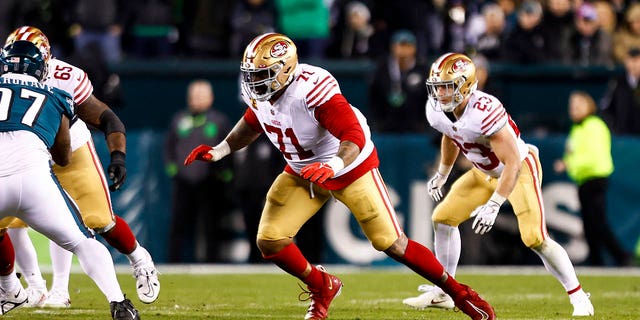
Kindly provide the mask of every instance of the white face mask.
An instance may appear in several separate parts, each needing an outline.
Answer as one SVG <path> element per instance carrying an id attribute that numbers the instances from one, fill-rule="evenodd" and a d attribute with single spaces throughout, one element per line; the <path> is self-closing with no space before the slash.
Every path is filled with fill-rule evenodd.
<path id="1" fill-rule="evenodd" d="M 435 81 L 427 80 L 426 83 L 429 95 L 434 101 L 432 105 L 436 111 L 452 112 L 464 98 L 461 93 L 460 95 L 458 81 L 458 79 L 446 81 Z"/>
<path id="2" fill-rule="evenodd" d="M 275 64 L 269 68 L 257 69 L 241 67 L 242 76 L 242 80 L 241 82 L 246 91 L 251 95 L 251 98 L 261 101 L 268 101 L 277 91 L 281 89 L 281 86 L 276 79 L 283 66 L 279 64 Z"/>

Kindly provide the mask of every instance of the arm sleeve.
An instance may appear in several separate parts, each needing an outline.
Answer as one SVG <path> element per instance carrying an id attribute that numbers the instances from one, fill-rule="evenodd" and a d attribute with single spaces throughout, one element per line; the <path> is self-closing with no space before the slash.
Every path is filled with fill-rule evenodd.
<path id="1" fill-rule="evenodd" d="M 364 133 L 359 121 L 349 104 L 342 94 L 336 94 L 325 103 L 315 108 L 314 110 L 316 118 L 322 127 L 326 128 L 329 132 L 341 141 L 347 140 L 353 142 L 361 149 L 364 147 L 366 141 Z"/>
<path id="2" fill-rule="evenodd" d="M 259 132 L 263 132 L 263 130 L 257 117 L 255 114 L 251 109 L 252 108 L 247 108 L 243 117 L 245 120 L 254 131 Z"/>

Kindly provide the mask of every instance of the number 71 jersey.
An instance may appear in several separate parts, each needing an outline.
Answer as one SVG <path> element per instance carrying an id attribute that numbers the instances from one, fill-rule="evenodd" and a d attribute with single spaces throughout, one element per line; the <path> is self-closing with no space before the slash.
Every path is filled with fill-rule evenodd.
<path id="1" fill-rule="evenodd" d="M 437 111 L 434 107 L 435 102 L 431 97 L 426 104 L 426 114 L 429 124 L 438 131 L 447 136 L 453 141 L 468 160 L 472 162 L 475 167 L 493 177 L 499 177 L 502 172 L 504 165 L 497 157 L 493 151 L 489 142 L 489 137 L 505 127 L 515 139 L 520 156 L 520 160 L 524 160 L 530 149 L 521 138 L 519 129 L 499 100 L 495 97 L 476 89 L 470 97 L 462 116 L 453 123 L 443 111 Z"/>
<path id="2" fill-rule="evenodd" d="M 341 141 L 329 131 L 333 128 L 324 128 L 316 117 L 316 108 L 337 108 L 332 102 L 332 98 L 341 94 L 337 80 L 327 71 L 319 67 L 303 64 L 298 64 L 294 79 L 273 105 L 267 101 L 257 101 L 249 98 L 248 93 L 242 92 L 243 101 L 249 106 L 245 115 L 245 119 L 257 132 L 260 127 L 275 147 L 279 149 L 291 169 L 297 173 L 305 166 L 315 162 L 327 162 L 337 153 Z M 350 105 L 348 110 L 332 109 L 345 111 L 349 114 L 341 114 L 340 121 L 344 123 L 348 123 L 350 127 L 357 127 L 364 138 L 360 153 L 354 161 L 345 168 L 336 173 L 336 177 L 343 175 L 365 162 L 374 152 L 374 146 L 371 138 L 371 134 L 365 118 L 359 110 Z"/>

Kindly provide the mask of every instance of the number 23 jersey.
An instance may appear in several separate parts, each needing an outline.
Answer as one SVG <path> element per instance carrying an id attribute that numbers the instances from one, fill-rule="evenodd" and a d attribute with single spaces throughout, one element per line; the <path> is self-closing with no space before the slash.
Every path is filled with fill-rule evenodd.
<path id="1" fill-rule="evenodd" d="M 431 126 L 448 137 L 453 141 L 468 160 L 472 162 L 474 166 L 492 177 L 499 177 L 504 167 L 490 146 L 489 137 L 505 127 L 515 139 L 520 156 L 520 160 L 524 160 L 529 151 L 529 147 L 520 137 L 520 131 L 500 101 L 496 97 L 477 90 L 472 93 L 461 117 L 454 122 L 450 120 L 443 111 L 437 111 L 433 105 L 435 101 L 431 98 L 427 101 L 426 110 L 426 117 Z"/>

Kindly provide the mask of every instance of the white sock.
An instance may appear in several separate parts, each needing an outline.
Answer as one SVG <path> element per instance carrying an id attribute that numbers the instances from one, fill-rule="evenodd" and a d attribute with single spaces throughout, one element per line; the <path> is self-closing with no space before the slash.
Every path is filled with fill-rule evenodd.
<path id="1" fill-rule="evenodd" d="M 563 247 L 552 239 L 548 238 L 537 248 L 532 248 L 541 258 L 546 268 L 562 285 L 567 292 L 575 289 L 580 286 L 580 284 L 571 261 L 570 260 L 567 253 Z"/>
<path id="2" fill-rule="evenodd" d="M 16 275 L 15 269 L 8 275 L 4 276 L 0 276 L 0 287 L 7 292 L 13 292 L 17 290 L 18 288 L 22 286 L 22 285 Z"/>
<path id="3" fill-rule="evenodd" d="M 51 240 L 50 242 L 49 249 L 52 262 L 53 273 L 51 290 L 57 289 L 55 290 L 63 292 L 68 292 L 69 278 L 70 271 L 72 263 L 73 253 L 69 251 L 64 249 Z"/>
<path id="4" fill-rule="evenodd" d="M 87 238 L 78 245 L 74 250 L 74 254 L 76 254 L 83 270 L 96 284 L 106 297 L 109 302 L 115 301 L 119 302 L 125 299 L 117 279 L 112 259 L 106 247 L 94 239 Z"/>
<path id="5" fill-rule="evenodd" d="M 144 248 L 136 241 L 136 247 L 130 254 L 126 255 L 130 262 L 132 266 L 141 261 L 147 259 L 149 255 L 146 249 Z"/>
<path id="6" fill-rule="evenodd" d="M 28 286 L 36 288 L 46 288 L 46 282 L 42 276 L 42 274 L 38 264 L 38 259 L 36 250 L 28 233 L 28 228 L 9 228 L 8 232 L 14 247 L 16 262 Z"/>
<path id="7" fill-rule="evenodd" d="M 461 239 L 458 227 L 455 227 L 439 223 L 434 223 L 435 235 L 435 240 L 434 242 L 436 258 L 442 263 L 446 271 L 455 278 L 455 276 L 461 252 Z"/>

